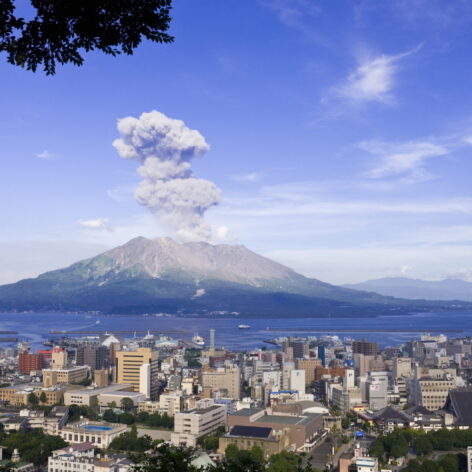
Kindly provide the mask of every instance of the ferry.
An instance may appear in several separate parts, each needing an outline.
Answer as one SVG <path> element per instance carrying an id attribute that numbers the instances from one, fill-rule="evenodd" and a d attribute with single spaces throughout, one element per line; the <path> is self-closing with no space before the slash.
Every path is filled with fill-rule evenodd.
<path id="1" fill-rule="evenodd" d="M 205 345 L 205 341 L 203 337 L 199 336 L 197 332 L 193 335 L 192 342 L 199 346 L 203 346 Z"/>
<path id="2" fill-rule="evenodd" d="M 252 326 L 244 324 L 241 324 L 237 326 L 239 327 L 237 328 L 242 329 L 248 329 Z"/>

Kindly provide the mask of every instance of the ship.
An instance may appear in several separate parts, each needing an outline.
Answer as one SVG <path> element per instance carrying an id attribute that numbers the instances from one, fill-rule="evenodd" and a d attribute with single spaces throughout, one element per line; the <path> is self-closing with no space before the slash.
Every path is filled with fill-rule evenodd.
<path id="1" fill-rule="evenodd" d="M 199 346 L 203 346 L 205 345 L 205 341 L 203 337 L 199 336 L 197 332 L 193 335 L 192 342 Z"/>
<path id="2" fill-rule="evenodd" d="M 237 328 L 242 329 L 248 329 L 252 326 L 244 324 L 241 324 L 237 326 L 239 327 Z"/>

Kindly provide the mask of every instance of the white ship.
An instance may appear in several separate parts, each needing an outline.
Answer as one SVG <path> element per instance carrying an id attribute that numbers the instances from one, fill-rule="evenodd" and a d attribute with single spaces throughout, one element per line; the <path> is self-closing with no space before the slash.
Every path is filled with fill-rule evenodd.
<path id="1" fill-rule="evenodd" d="M 242 329 L 248 329 L 252 326 L 244 324 L 241 324 L 237 326 L 239 327 L 237 328 Z"/>
<path id="2" fill-rule="evenodd" d="M 203 337 L 199 336 L 197 332 L 193 335 L 192 342 L 200 346 L 204 346 L 205 345 L 205 341 Z"/>

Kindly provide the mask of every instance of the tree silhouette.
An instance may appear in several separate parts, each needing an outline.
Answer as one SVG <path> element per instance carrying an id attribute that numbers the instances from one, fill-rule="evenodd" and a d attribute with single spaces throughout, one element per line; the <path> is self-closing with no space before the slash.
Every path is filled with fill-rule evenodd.
<path id="1" fill-rule="evenodd" d="M 0 0 L 0 52 L 6 52 L 9 63 L 34 71 L 42 65 L 47 75 L 55 74 L 57 64 L 71 63 L 80 66 L 84 61 L 82 53 L 97 50 L 115 56 L 122 53 L 131 55 L 144 38 L 157 43 L 170 43 L 174 38 L 167 33 L 171 19 L 170 12 L 172 0 L 30 0 L 33 11 L 33 17 L 30 21 L 15 15 L 15 0 Z"/>

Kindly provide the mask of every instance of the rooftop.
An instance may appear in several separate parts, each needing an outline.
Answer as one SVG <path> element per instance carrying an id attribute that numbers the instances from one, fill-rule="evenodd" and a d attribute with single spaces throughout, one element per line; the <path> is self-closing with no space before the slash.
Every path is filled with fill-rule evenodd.
<path id="1" fill-rule="evenodd" d="M 230 432 L 227 436 L 235 437 L 236 436 L 240 437 L 261 438 L 265 438 L 267 439 L 271 437 L 272 428 L 265 427 L 247 426 L 237 425 L 232 428 Z"/>
<path id="2" fill-rule="evenodd" d="M 238 411 L 232 413 L 232 416 L 251 416 L 253 415 L 261 412 L 264 411 L 263 409 L 259 408 L 245 408 Z"/>

